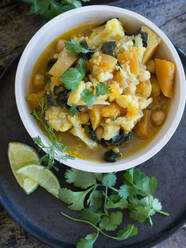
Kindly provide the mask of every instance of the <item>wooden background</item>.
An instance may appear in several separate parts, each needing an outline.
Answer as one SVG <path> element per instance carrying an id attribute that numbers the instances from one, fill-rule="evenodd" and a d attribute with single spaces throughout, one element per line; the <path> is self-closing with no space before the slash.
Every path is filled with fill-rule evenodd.
<path id="1" fill-rule="evenodd" d="M 4 3 L 0 0 L 0 73 L 4 70 L 5 66 L 22 50 L 33 35 L 42 25 L 42 18 L 39 16 L 27 16 L 26 14 L 28 10 L 28 5 L 24 4 L 20 1 L 7 3 Z M 186 0 L 129 0 L 121 0 L 113 3 L 111 5 L 120 6 L 133 10 L 147 17 L 159 26 L 168 36 L 174 44 L 186 53 Z M 40 242 L 27 233 L 16 223 L 11 218 L 0 204 L 0 248 L 48 248 L 48 246 Z M 178 231 L 171 237 L 167 240 L 156 246 L 156 248 L 186 248 L 186 230 L 183 228 Z M 102 0 L 96 1 L 100 3 Z"/>

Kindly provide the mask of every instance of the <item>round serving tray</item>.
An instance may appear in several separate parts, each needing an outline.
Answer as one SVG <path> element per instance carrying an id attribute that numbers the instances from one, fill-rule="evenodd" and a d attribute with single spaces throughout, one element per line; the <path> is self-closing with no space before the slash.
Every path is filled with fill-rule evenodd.
<path id="1" fill-rule="evenodd" d="M 73 248 L 79 239 L 86 234 L 95 231 L 87 225 L 73 222 L 60 215 L 60 210 L 77 217 L 77 213 L 69 210 L 63 203 L 42 189 L 40 188 L 29 196 L 26 195 L 17 183 L 10 169 L 7 154 L 8 142 L 15 141 L 23 142 L 34 146 L 33 142 L 27 133 L 19 117 L 16 106 L 14 92 L 14 84 L 15 74 L 19 58 L 18 56 L 7 68 L 0 79 L 1 90 L 0 93 L 1 100 L 0 123 L 0 131 L 1 135 L 0 144 L 1 149 L 0 164 L 0 201 L 15 220 L 25 229 L 39 239 L 52 247 L 61 248 Z M 186 218 L 186 197 L 185 199 L 186 177 L 185 163 L 186 161 L 186 117 L 185 112 L 182 120 L 175 134 L 166 146 L 155 156 L 150 160 L 138 167 L 146 173 L 156 177 L 158 181 L 157 196 L 163 204 L 164 210 L 170 213 L 170 217 L 166 217 L 159 215 L 153 217 L 154 226 L 150 229 L 147 224 L 139 224 L 139 233 L 137 236 L 125 241 L 118 242 L 113 240 L 109 240 L 101 235 L 100 236 L 94 247 L 99 248 L 149 248 L 166 238 L 183 225 Z M 64 185 L 62 180 L 64 172 L 67 167 L 61 164 L 61 168 L 58 176 L 62 185 Z M 186 70 L 186 57 L 181 50 L 178 51 Z M 126 215 L 125 224 L 127 224 L 128 220 Z"/>

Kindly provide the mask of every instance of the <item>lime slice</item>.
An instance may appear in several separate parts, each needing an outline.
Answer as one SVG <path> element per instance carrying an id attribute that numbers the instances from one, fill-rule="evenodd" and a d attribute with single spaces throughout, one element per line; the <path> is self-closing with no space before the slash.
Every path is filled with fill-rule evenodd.
<path id="1" fill-rule="evenodd" d="M 37 165 L 32 164 L 21 168 L 17 171 L 18 174 L 23 175 L 37 182 L 38 184 L 56 197 L 58 198 L 58 194 L 60 186 L 60 185 L 57 178 L 56 177 L 51 171 L 47 169 L 43 166 Z"/>
<path id="2" fill-rule="evenodd" d="M 34 149 L 27 145 L 21 143 L 15 142 L 11 142 L 10 144 L 9 142 L 8 153 L 9 160 L 11 167 L 12 171 L 16 179 L 19 184 L 25 191 L 28 194 L 32 193 L 38 186 L 38 184 L 33 180 L 22 175 L 17 173 L 16 171 L 24 166 L 28 164 L 39 164 L 39 158 L 37 154 L 34 150 Z"/>

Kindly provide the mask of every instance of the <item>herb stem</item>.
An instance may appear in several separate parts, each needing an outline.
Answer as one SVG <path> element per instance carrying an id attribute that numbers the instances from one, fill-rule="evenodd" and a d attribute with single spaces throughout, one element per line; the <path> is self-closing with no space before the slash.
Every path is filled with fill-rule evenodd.
<path id="1" fill-rule="evenodd" d="M 170 216 L 170 214 L 166 212 L 162 211 L 161 212 L 160 210 L 156 212 L 165 216 Z"/>
<path id="2" fill-rule="evenodd" d="M 106 209 L 107 200 L 108 194 L 108 187 L 105 187 L 105 194 L 104 207 L 104 211 L 107 216 L 108 214 L 108 213 Z"/>
<path id="3" fill-rule="evenodd" d="M 109 188 L 118 193 L 118 190 L 113 187 L 109 187 Z"/>
<path id="4" fill-rule="evenodd" d="M 88 221 L 72 217 L 67 214 L 63 212 L 61 212 L 62 215 L 69 219 L 77 222 L 89 224 L 90 225 L 94 228 L 99 232 L 105 236 L 112 239 L 117 240 L 121 240 L 117 238 L 117 237 L 109 235 L 104 232 L 98 227 L 92 223 L 91 223 Z"/>

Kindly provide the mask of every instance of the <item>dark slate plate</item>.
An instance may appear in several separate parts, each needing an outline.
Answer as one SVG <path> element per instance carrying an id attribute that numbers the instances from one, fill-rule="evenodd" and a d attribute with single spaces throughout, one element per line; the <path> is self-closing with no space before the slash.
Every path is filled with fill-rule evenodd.
<path id="1" fill-rule="evenodd" d="M 63 203 L 49 194 L 41 188 L 28 197 L 18 185 L 10 169 L 7 156 L 8 142 L 13 141 L 23 142 L 33 146 L 33 142 L 27 133 L 19 117 L 15 103 L 14 90 L 14 81 L 16 69 L 19 58 L 18 56 L 6 70 L 0 80 L 1 89 L 0 93 L 1 99 L 0 124 L 0 130 L 1 136 L 0 143 L 1 147 L 0 166 L 0 201 L 12 216 L 22 227 L 42 241 L 53 247 L 60 248 L 73 248 L 79 239 L 86 234 L 95 231 L 87 225 L 73 222 L 60 215 L 60 210 L 77 217 L 77 213 L 68 210 Z M 164 210 L 170 213 L 170 217 L 166 217 L 159 215 L 153 217 L 154 226 L 150 228 L 145 224 L 138 225 L 139 229 L 139 235 L 128 240 L 119 242 L 107 239 L 101 235 L 96 243 L 95 248 L 149 248 L 166 238 L 179 228 L 183 224 L 186 219 L 186 200 L 185 196 L 186 180 L 186 172 L 185 168 L 186 156 L 186 113 L 184 113 L 181 123 L 173 137 L 165 147 L 154 157 L 139 167 L 147 174 L 155 176 L 158 180 L 157 196 L 163 204 Z M 59 175 L 61 184 L 64 185 L 62 179 L 66 166 L 62 166 Z M 186 57 L 179 49 L 179 53 L 186 69 Z M 128 223 L 127 216 L 124 224 Z"/>

